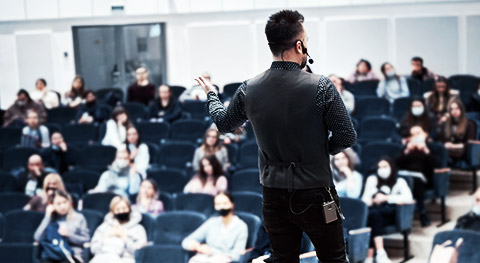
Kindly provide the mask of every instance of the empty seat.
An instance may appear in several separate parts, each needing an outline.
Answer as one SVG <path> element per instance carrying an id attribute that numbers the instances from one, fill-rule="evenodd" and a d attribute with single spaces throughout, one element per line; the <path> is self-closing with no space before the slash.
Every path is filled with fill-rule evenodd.
<path id="1" fill-rule="evenodd" d="M 44 213 L 30 211 L 16 210 L 4 214 L 5 220 L 5 234 L 2 243 L 29 243 L 33 242 L 34 233 L 37 228 L 44 217 Z"/>
<path id="2" fill-rule="evenodd" d="M 16 190 L 17 185 L 17 181 L 15 177 L 9 173 L 7 172 L 0 171 L 0 193 L 8 192 L 12 192 Z"/>
<path id="3" fill-rule="evenodd" d="M 22 167 L 26 167 L 28 162 L 29 157 L 34 154 L 40 154 L 39 150 L 29 147 L 17 147 L 13 148 L 10 148 L 4 151 L 3 156 L 3 166 L 5 170 L 10 170 L 16 168 Z"/>
<path id="4" fill-rule="evenodd" d="M 188 259 L 188 253 L 179 245 L 150 245 L 152 246 L 147 246 L 140 249 L 136 252 L 135 257 L 135 262 L 138 263 L 169 262 L 186 263 Z"/>
<path id="5" fill-rule="evenodd" d="M 146 122 L 141 122 L 136 125 L 137 128 L 140 136 L 141 140 L 145 142 L 160 143 L 162 139 L 163 140 L 168 139 L 170 135 L 170 124 L 166 122 L 158 122 L 154 123 Z"/>
<path id="6" fill-rule="evenodd" d="M 157 217 L 155 221 L 154 238 L 154 244 L 171 245 L 180 245 L 184 238 L 190 234 L 203 224 L 206 219 L 206 216 L 200 213 L 191 211 L 175 211 L 171 212 L 166 212 L 161 214 Z"/>
<path id="7" fill-rule="evenodd" d="M 158 144 L 149 142 L 144 143 L 147 145 L 149 153 L 149 164 L 153 164 L 158 162 L 158 159 L 160 155 L 160 147 Z"/>
<path id="8" fill-rule="evenodd" d="M 372 97 L 364 97 L 366 98 L 361 98 L 356 101 L 355 112 L 354 110 L 353 116 L 360 121 L 364 118 L 370 116 L 377 116 L 388 115 L 390 110 L 390 104 L 388 100 L 382 98 Z"/>
<path id="9" fill-rule="evenodd" d="M 22 134 L 22 130 L 21 128 L 11 127 L 2 127 L 4 128 L 0 128 L 0 149 L 6 149 L 20 144 Z"/>
<path id="10" fill-rule="evenodd" d="M 258 168 L 258 147 L 256 143 L 257 142 L 253 140 L 251 141 L 245 142 L 245 143 L 241 145 L 239 152 L 238 159 L 239 157 L 238 163 L 238 167 L 243 168 L 241 169 L 252 168 Z"/>
<path id="11" fill-rule="evenodd" d="M 371 80 L 367 81 L 362 81 L 354 83 L 349 87 L 349 89 L 353 94 L 355 96 L 376 96 L 376 92 L 378 85 L 379 81 L 377 80 Z"/>
<path id="12" fill-rule="evenodd" d="M 236 83 L 230 83 L 225 85 L 223 91 L 222 96 L 223 94 L 224 98 L 232 98 L 236 91 L 241 85 L 243 83 L 239 82 L 234 82 Z"/>
<path id="13" fill-rule="evenodd" d="M 185 87 L 176 85 L 171 85 L 173 86 L 169 86 L 172 94 L 173 94 L 174 97 L 178 99 L 180 96 L 186 89 Z"/>
<path id="14" fill-rule="evenodd" d="M 460 97 L 466 108 L 470 108 L 471 99 L 473 95 L 477 90 L 479 86 L 480 82 L 480 78 L 470 75 L 454 75 L 449 78 L 450 81 L 454 83 L 454 88 L 459 90 L 460 92 Z"/>
<path id="15" fill-rule="evenodd" d="M 174 210 L 174 199 L 173 195 L 165 192 L 160 192 L 158 200 L 162 201 L 164 207 L 164 211 L 170 211 Z"/>
<path id="16" fill-rule="evenodd" d="M 130 121 L 136 122 L 140 122 L 147 119 L 147 109 L 144 104 L 137 102 L 128 102 L 123 105 L 123 106 L 128 114 Z"/>
<path id="17" fill-rule="evenodd" d="M 69 144 L 73 144 L 78 146 L 82 146 L 86 145 L 91 144 L 97 141 L 98 130 L 98 126 L 94 124 L 70 124 L 65 126 L 63 130 L 63 134 L 65 141 Z"/>
<path id="18" fill-rule="evenodd" d="M 83 168 L 91 168 L 93 169 L 104 168 L 104 169 L 114 161 L 116 154 L 117 150 L 114 146 L 96 145 L 89 145 L 79 150 L 79 157 L 76 164 Z"/>
<path id="19" fill-rule="evenodd" d="M 27 204 L 30 199 L 30 197 L 22 193 L 12 192 L 8 193 L 4 193 L 0 194 L 0 213 L 6 214 L 7 212 L 15 210 L 22 209 Z"/>
<path id="20" fill-rule="evenodd" d="M 97 185 L 100 178 L 100 173 L 95 171 L 82 169 L 74 169 L 63 174 L 62 176 L 64 183 L 66 187 L 69 192 L 73 192 L 81 196 L 89 190 L 93 189 Z M 76 191 L 81 190 L 81 193 Z"/>
<path id="21" fill-rule="evenodd" d="M 406 97 L 397 99 L 393 102 L 393 111 L 392 115 L 397 121 L 401 121 L 406 114 L 410 111 L 412 100 L 412 99 L 413 98 Z"/>
<path id="22" fill-rule="evenodd" d="M 262 195 L 259 193 L 244 191 L 240 192 L 232 192 L 235 204 L 235 211 L 242 212 L 246 212 L 251 213 L 259 217 L 259 218 L 263 218 L 262 209 L 262 201 L 263 203 Z"/>
<path id="23" fill-rule="evenodd" d="M 229 184 L 231 191 L 247 191 L 256 192 L 260 193 L 262 190 L 262 186 L 259 179 L 259 169 L 246 169 L 244 170 L 237 171 L 231 176 Z"/>
<path id="24" fill-rule="evenodd" d="M 178 169 L 171 168 L 167 169 L 152 169 L 147 171 L 147 178 L 153 179 L 157 182 L 160 192 L 166 192 L 171 193 L 182 192 L 184 187 L 188 181 L 184 171 Z"/>
<path id="25" fill-rule="evenodd" d="M 359 131 L 359 140 L 382 140 L 391 139 L 395 138 L 396 130 L 396 123 L 394 119 L 386 117 L 366 117 L 360 122 Z"/>
<path id="26" fill-rule="evenodd" d="M 181 193 L 177 194 L 174 200 L 174 209 L 177 211 L 193 211 L 201 213 L 207 216 L 213 214 L 214 210 L 214 204 L 212 195 L 204 194 L 195 194 L 191 193 L 187 194 Z"/>
<path id="27" fill-rule="evenodd" d="M 380 158 L 385 155 L 395 159 L 399 156 L 402 150 L 402 145 L 390 142 L 382 142 L 372 142 L 368 143 L 363 147 L 361 156 L 362 164 L 362 173 L 366 178 L 372 172 L 377 169 L 376 165 Z"/>
<path id="28" fill-rule="evenodd" d="M 248 237 L 247 241 L 246 248 L 253 248 L 257 239 L 258 233 L 260 229 L 262 226 L 262 222 L 259 217 L 253 214 L 244 212 L 237 212 L 236 215 L 243 221 L 247 224 L 248 230 Z"/>
<path id="29" fill-rule="evenodd" d="M 203 138 L 206 128 L 205 122 L 200 120 L 178 120 L 172 124 L 171 129 L 171 137 L 170 135 L 171 140 L 186 141 L 197 142 Z"/>
<path id="30" fill-rule="evenodd" d="M 0 254 L 1 262 L 9 263 L 12 262 L 32 262 L 34 255 L 34 247 L 33 243 L 0 243 Z"/>
<path id="31" fill-rule="evenodd" d="M 61 125 L 65 125 L 66 124 L 71 123 L 74 121 L 77 114 L 77 109 L 68 107 L 56 107 L 58 108 L 54 108 L 47 110 L 47 115 L 48 117 L 47 121 L 50 123 L 56 123 Z"/>
<path id="32" fill-rule="evenodd" d="M 238 155 L 239 148 L 237 144 L 233 143 L 229 144 L 227 144 L 225 145 L 227 149 L 228 153 L 228 157 L 231 164 L 234 165 L 237 163 Z"/>
<path id="33" fill-rule="evenodd" d="M 142 213 L 142 218 L 140 222 L 140 226 L 141 224 L 144 228 L 146 232 L 148 241 L 153 241 L 153 237 L 155 224 L 155 220 L 151 215 L 144 213 Z"/>
<path id="34" fill-rule="evenodd" d="M 160 145 L 160 153 L 159 164 L 164 167 L 173 168 L 185 169 L 191 162 L 193 158 L 194 154 L 196 148 L 194 144 L 189 142 L 168 142 Z"/>
<path id="35" fill-rule="evenodd" d="M 343 226 L 347 243 L 347 253 L 351 262 L 363 262 L 366 258 L 369 245 L 370 235 L 370 231 L 358 231 L 357 233 L 351 234 L 350 231 L 363 229 L 364 230 L 367 225 L 368 207 L 363 201 L 359 199 L 348 198 L 340 197 L 340 205 L 345 219 L 343 222 Z"/>
<path id="36" fill-rule="evenodd" d="M 112 193 L 91 193 L 93 194 L 88 194 L 83 197 L 83 209 L 88 209 L 100 212 L 104 214 L 108 213 L 110 209 L 110 203 L 111 201 L 116 195 Z"/>
<path id="37" fill-rule="evenodd" d="M 185 112 L 189 113 L 193 119 L 198 119 L 202 120 L 208 117 L 208 113 L 206 109 L 206 102 L 204 101 L 191 100 L 187 100 L 183 102 L 182 109 Z"/>
<path id="38" fill-rule="evenodd" d="M 122 89 L 120 88 L 111 87 L 109 88 L 104 88 L 98 89 L 95 93 L 95 94 L 97 101 L 104 103 L 113 107 L 117 105 L 118 102 L 123 102 L 124 98 L 124 93 Z"/>

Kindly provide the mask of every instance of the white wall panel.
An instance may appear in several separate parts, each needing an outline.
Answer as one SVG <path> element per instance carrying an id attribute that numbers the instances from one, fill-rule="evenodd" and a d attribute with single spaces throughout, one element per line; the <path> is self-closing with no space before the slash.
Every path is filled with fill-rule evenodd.
<path id="1" fill-rule="evenodd" d="M 60 12 L 60 17 L 64 18 L 65 17 L 87 17 L 92 16 L 93 12 L 92 11 L 92 2 L 94 1 L 82 0 L 58 0 Z"/>
<path id="2" fill-rule="evenodd" d="M 11 0 L 0 0 L 0 21 L 15 20 L 21 20 L 25 19 L 25 10 L 24 1 L 22 0 L 13 1 Z"/>
<path id="3" fill-rule="evenodd" d="M 480 16 L 471 16 L 467 18 L 467 58 L 466 56 L 467 63 L 467 73 L 472 74 L 476 74 L 474 75 L 480 76 Z"/>
<path id="4" fill-rule="evenodd" d="M 27 19 L 49 19 L 58 18 L 59 16 L 58 0 L 25 0 L 26 8 L 26 13 Z"/>
<path id="5" fill-rule="evenodd" d="M 0 77 L 2 81 L 0 81 L 0 109 L 7 109 L 12 103 L 16 96 L 19 86 L 19 70 L 17 62 L 16 51 L 16 47 L 15 36 L 11 35 L 0 35 L 0 72 Z"/>

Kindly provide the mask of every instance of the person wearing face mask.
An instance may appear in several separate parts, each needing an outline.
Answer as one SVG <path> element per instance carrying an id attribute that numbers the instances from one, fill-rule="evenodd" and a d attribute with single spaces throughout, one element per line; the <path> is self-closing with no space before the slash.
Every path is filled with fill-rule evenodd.
<path id="1" fill-rule="evenodd" d="M 48 148 L 50 145 L 50 139 L 49 132 L 48 128 L 44 126 L 39 124 L 38 114 L 34 111 L 28 111 L 26 121 L 27 125 L 22 130 L 22 134 L 20 146 L 25 147 L 29 147 L 42 149 L 43 148 Z"/>
<path id="2" fill-rule="evenodd" d="M 219 216 L 213 216 L 206 221 L 196 230 L 182 241 L 182 247 L 186 250 L 198 253 L 190 259 L 189 263 L 225 263 L 239 260 L 242 252 L 246 249 L 246 245 L 248 236 L 248 226 L 239 217 L 234 214 L 234 201 L 232 196 L 228 193 L 224 192 L 219 192 L 214 199 L 214 206 Z"/>
<path id="3" fill-rule="evenodd" d="M 396 99 L 409 96 L 409 90 L 407 82 L 405 77 L 397 75 L 393 66 L 389 63 L 384 63 L 381 67 L 381 71 L 384 77 L 379 83 L 377 89 L 377 96 L 380 98 L 384 98 L 392 102 Z"/>
<path id="4" fill-rule="evenodd" d="M 76 119 L 79 124 L 90 123 L 102 123 L 108 118 L 102 110 L 99 103 L 97 102 L 96 97 L 94 92 L 89 90 L 90 91 L 86 91 L 84 98 L 85 98 L 85 103 L 79 106 L 77 113 Z"/>
<path id="5" fill-rule="evenodd" d="M 426 92 L 424 96 L 426 102 L 425 104 L 430 109 L 428 110 L 434 114 L 436 119 L 439 124 L 445 121 L 447 117 L 448 113 L 447 108 L 449 102 L 453 99 L 459 99 L 459 91 L 457 90 L 451 89 L 449 81 L 444 76 L 439 76 L 434 82 L 433 86 L 432 91 Z"/>
<path id="6" fill-rule="evenodd" d="M 34 240 L 38 242 L 45 239 L 44 235 L 46 234 L 49 228 L 56 228 L 58 232 L 68 244 L 71 248 L 73 252 L 73 258 L 74 262 L 83 262 L 83 250 L 84 244 L 90 240 L 90 232 L 85 217 L 81 214 L 75 211 L 72 205 L 72 199 L 69 194 L 62 190 L 55 190 L 49 198 L 50 202 L 46 209 L 45 216 L 35 232 L 34 236 Z M 47 262 L 54 262 L 47 258 L 46 257 Z"/>
<path id="7" fill-rule="evenodd" d="M 147 214 L 155 218 L 160 214 L 164 212 L 164 206 L 162 201 L 158 200 L 159 194 L 158 186 L 155 180 L 150 178 L 147 178 L 141 183 L 139 192 L 137 196 L 136 204 L 132 206 L 132 209 L 140 212 L 144 214 Z"/>
<path id="8" fill-rule="evenodd" d="M 437 162 L 434 153 L 430 150 L 430 146 L 427 139 L 428 135 L 421 126 L 413 126 L 410 130 L 410 136 L 404 140 L 404 149 L 397 160 L 397 164 L 400 170 L 422 173 L 423 178 L 412 176 L 414 184 L 413 187 L 413 193 L 420 216 L 420 222 L 423 227 L 430 225 L 430 221 L 426 212 L 425 205 L 424 206 L 425 199 L 424 195 L 426 190 L 433 188 L 433 180 L 434 172 Z"/>
<path id="9" fill-rule="evenodd" d="M 197 172 L 200 168 L 200 161 L 204 156 L 209 155 L 215 155 L 217 159 L 220 163 L 224 171 L 227 171 L 230 166 L 228 155 L 228 152 L 225 146 L 222 145 L 220 138 L 220 134 L 217 128 L 209 128 L 205 133 L 203 143 L 200 147 L 196 149 L 192 163 L 193 169 Z"/>
<path id="10" fill-rule="evenodd" d="M 381 157 L 377 165 L 377 170 L 375 174 L 369 176 L 366 181 L 362 199 L 369 207 L 367 224 L 371 229 L 371 239 L 366 261 L 364 262 L 369 263 L 373 262 L 374 248 L 376 251 L 375 263 L 392 263 L 385 250 L 383 244 L 382 230 L 385 225 L 389 225 L 395 223 L 395 206 L 398 204 L 412 203 L 413 199 L 412 194 L 406 181 L 402 178 L 397 178 L 397 169 L 393 160 L 389 156 Z"/>
<path id="11" fill-rule="evenodd" d="M 184 193 L 199 193 L 215 195 L 220 192 L 227 190 L 228 184 L 226 177 L 223 175 L 224 173 L 220 163 L 214 155 L 207 155 L 200 159 L 200 167 L 197 175 L 192 178 L 187 184 L 184 189 Z"/>
<path id="12" fill-rule="evenodd" d="M 362 189 L 363 183 L 363 177 L 359 172 L 355 170 L 355 167 L 359 161 L 357 154 L 350 148 L 348 148 L 343 151 L 332 157 L 331 160 L 332 169 L 336 190 L 339 196 L 340 197 L 359 198 Z"/>
<path id="13" fill-rule="evenodd" d="M 181 105 L 178 101 L 173 95 L 171 91 L 169 86 L 165 85 L 161 85 L 158 89 L 158 98 L 152 102 L 149 108 L 150 120 L 155 121 L 161 122 L 163 121 L 168 122 L 172 122 L 180 118 L 182 113 Z"/>
<path id="14" fill-rule="evenodd" d="M 69 170 L 70 166 L 74 164 L 72 155 L 64 139 L 62 134 L 58 131 L 52 133 L 51 138 L 51 146 L 43 150 L 42 156 L 46 165 L 53 168 L 61 174 L 62 174 Z"/>
<path id="15" fill-rule="evenodd" d="M 480 188 L 478 188 L 474 195 L 474 204 L 472 208 L 469 212 L 462 216 L 458 219 L 456 224 L 455 229 L 460 229 L 476 231 L 480 231 Z"/>
<path id="16" fill-rule="evenodd" d="M 455 162 L 465 158 L 467 145 L 469 140 L 475 140 L 475 125 L 472 121 L 468 120 L 465 114 L 465 109 L 463 103 L 458 99 L 452 99 L 447 106 L 448 113 L 447 114 L 444 121 L 440 125 L 440 131 L 439 140 L 444 143 L 444 145 L 448 152 L 452 162 Z"/>
<path id="17" fill-rule="evenodd" d="M 125 148 L 117 150 L 116 158 L 113 163 L 108 170 L 103 173 L 100 178 L 97 186 L 89 192 L 112 192 L 119 195 L 123 196 L 127 196 L 138 193 L 142 177 L 131 164 L 129 154 L 127 150 Z"/>
<path id="18" fill-rule="evenodd" d="M 117 149 L 123 146 L 126 139 L 127 132 L 126 128 L 131 124 L 126 110 L 123 107 L 119 106 L 114 108 L 112 114 L 112 119 L 108 120 L 106 124 L 106 132 L 104 137 L 102 141 L 102 145 L 110 145 L 116 147 Z"/>
<path id="19" fill-rule="evenodd" d="M 115 196 L 110 203 L 110 211 L 105 217 L 104 221 L 96 230 L 92 238 L 91 245 L 91 252 L 95 255 L 89 263 L 103 263 L 107 262 L 124 263 L 135 263 L 135 251 L 141 248 L 147 244 L 147 237 L 145 229 L 140 223 L 142 219 L 142 215 L 138 212 L 131 209 L 130 203 L 127 197 Z"/>
<path id="20" fill-rule="evenodd" d="M 410 128 L 417 125 L 421 126 L 423 130 L 429 134 L 429 138 L 436 139 L 438 132 L 436 122 L 434 117 L 425 106 L 424 101 L 420 98 L 417 97 L 412 100 L 410 109 L 406 112 L 403 118 L 400 123 L 399 133 L 404 140 L 410 136 Z"/>
<path id="21" fill-rule="evenodd" d="M 22 127 L 26 124 L 25 121 L 27 118 L 27 113 L 30 111 L 35 111 L 38 115 L 38 122 L 40 125 L 46 123 L 47 117 L 47 113 L 43 105 L 39 103 L 32 100 L 29 94 L 26 90 L 22 89 L 18 91 L 17 96 L 15 103 L 6 110 L 3 117 L 3 127 L 11 126 L 18 127 Z"/>
<path id="22" fill-rule="evenodd" d="M 38 193 L 33 197 L 32 197 L 28 203 L 24 208 L 24 210 L 28 210 L 40 212 L 44 213 L 46 211 L 46 207 L 51 204 L 49 198 L 53 195 L 56 190 L 60 190 L 66 192 L 62 177 L 58 174 L 53 173 L 46 176 L 43 183 L 43 191 Z"/>
<path id="23" fill-rule="evenodd" d="M 354 111 L 355 105 L 355 101 L 354 96 L 350 91 L 346 90 L 344 86 L 343 85 L 343 80 L 339 77 L 333 74 L 329 75 L 329 78 L 335 86 L 344 103 L 347 110 L 350 114 Z"/>
<path id="24" fill-rule="evenodd" d="M 378 80 L 377 76 L 375 74 L 372 70 L 372 68 L 371 63 L 367 60 L 363 59 L 359 59 L 361 60 L 357 63 L 355 72 L 350 75 L 347 79 L 348 82 L 353 83 L 363 81 Z"/>

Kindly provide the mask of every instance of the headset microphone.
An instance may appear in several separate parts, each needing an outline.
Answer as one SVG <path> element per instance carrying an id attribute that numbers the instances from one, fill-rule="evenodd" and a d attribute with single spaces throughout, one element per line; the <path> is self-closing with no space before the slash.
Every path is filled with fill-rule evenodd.
<path id="1" fill-rule="evenodd" d="M 310 56 L 308 53 L 307 49 L 304 45 L 302 40 L 299 40 L 301 44 L 302 48 L 302 52 L 307 55 L 309 59 L 308 60 L 309 64 L 313 64 L 314 62 L 314 61 Z"/>

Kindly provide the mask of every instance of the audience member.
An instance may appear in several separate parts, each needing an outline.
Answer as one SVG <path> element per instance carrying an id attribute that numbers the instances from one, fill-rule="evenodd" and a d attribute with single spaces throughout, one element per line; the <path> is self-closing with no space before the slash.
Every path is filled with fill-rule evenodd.
<path id="1" fill-rule="evenodd" d="M 59 96 L 58 94 L 54 92 L 49 90 L 47 87 L 47 83 L 45 79 L 40 78 L 36 82 L 36 90 L 32 91 L 30 94 L 32 100 L 40 102 L 44 105 L 46 109 L 51 109 L 59 106 L 60 105 Z"/>
<path id="2" fill-rule="evenodd" d="M 127 140 L 126 138 L 127 151 L 129 152 L 131 165 L 132 168 L 142 175 L 142 178 L 145 179 L 146 177 L 146 172 L 149 167 L 150 158 L 148 146 L 144 143 L 140 139 L 138 131 L 134 125 L 130 125 L 127 130 Z"/>
<path id="3" fill-rule="evenodd" d="M 350 114 L 354 111 L 355 103 L 354 95 L 352 93 L 345 89 L 343 85 L 343 80 L 339 77 L 333 74 L 331 74 L 328 78 L 332 81 L 341 97 L 347 110 Z"/>
<path id="4" fill-rule="evenodd" d="M 475 92 L 472 96 L 469 104 L 468 105 L 468 111 L 479 112 L 480 112 L 480 82 L 478 86 L 478 87 Z"/>
<path id="5" fill-rule="evenodd" d="M 137 68 L 136 72 L 136 82 L 130 85 L 127 91 L 127 102 L 138 102 L 143 104 L 147 106 L 154 99 L 155 95 L 155 85 L 151 83 L 148 78 L 149 73 L 147 68 L 142 66 L 142 67 Z"/>
<path id="6" fill-rule="evenodd" d="M 32 197 L 38 193 L 38 191 L 42 191 L 43 182 L 45 178 L 48 174 L 57 172 L 52 169 L 44 167 L 43 161 L 41 156 L 37 154 L 33 154 L 35 155 L 30 156 L 28 160 L 27 170 L 25 173 L 19 174 L 18 183 L 19 190 L 23 192 L 28 196 Z"/>
<path id="7" fill-rule="evenodd" d="M 66 93 L 65 97 L 64 104 L 68 106 L 68 107 L 75 108 L 84 103 L 85 94 L 86 90 L 85 86 L 85 82 L 83 77 L 79 75 L 78 75 L 73 79 L 71 90 Z"/>
<path id="8" fill-rule="evenodd" d="M 132 209 L 137 211 L 143 214 L 147 214 L 155 218 L 160 214 L 164 212 L 164 206 L 162 201 L 158 200 L 159 196 L 159 192 L 157 182 L 151 178 L 147 178 L 141 183 L 139 191 L 136 200 L 136 204 L 132 206 Z"/>
<path id="9" fill-rule="evenodd" d="M 125 148 L 117 150 L 116 158 L 110 167 L 101 176 L 99 180 L 98 185 L 90 192 L 112 192 L 119 195 L 126 196 L 132 195 L 138 193 L 142 177 L 130 163 L 129 153 Z"/>
<path id="10" fill-rule="evenodd" d="M 406 138 L 410 136 L 410 130 L 412 127 L 417 125 L 422 127 L 423 130 L 428 133 L 430 138 L 436 139 L 437 133 L 437 125 L 434 116 L 430 113 L 428 108 L 426 108 L 424 103 L 422 99 L 418 98 L 413 98 L 410 109 L 407 112 L 400 123 L 400 127 L 399 132 L 402 138 Z"/>
<path id="11" fill-rule="evenodd" d="M 173 95 L 171 91 L 169 86 L 165 85 L 161 85 L 158 90 L 158 98 L 152 102 L 149 108 L 149 112 L 151 121 L 158 121 L 173 122 L 181 117 L 182 111 L 180 104 L 177 100 Z"/>
<path id="12" fill-rule="evenodd" d="M 123 146 L 126 139 L 126 129 L 130 124 L 129 118 L 125 109 L 121 106 L 117 106 L 117 107 L 113 109 L 112 115 L 112 119 L 108 120 L 106 123 L 106 132 L 102 142 L 103 145 L 110 145 L 116 147 L 117 149 Z"/>
<path id="13" fill-rule="evenodd" d="M 361 81 L 378 80 L 377 76 L 372 72 L 372 67 L 369 61 L 365 60 L 366 59 L 362 59 L 357 63 L 355 72 L 350 75 L 347 80 L 351 83 L 359 82 Z"/>
<path id="14" fill-rule="evenodd" d="M 90 240 L 90 232 L 85 217 L 81 214 L 75 211 L 72 205 L 72 198 L 65 191 L 59 190 L 55 190 L 50 198 L 50 203 L 46 209 L 45 216 L 35 232 L 34 237 L 34 241 L 47 241 L 52 242 L 55 246 L 55 241 L 51 239 L 51 231 L 56 231 L 71 248 L 73 252 L 72 259 L 76 262 L 83 262 L 83 250 L 84 244 Z M 54 262 L 48 258 L 52 254 L 45 254 L 45 256 L 49 262 Z"/>
<path id="15" fill-rule="evenodd" d="M 469 140 L 475 140 L 475 125 L 472 121 L 467 119 L 464 106 L 460 100 L 455 98 L 450 101 L 447 106 L 447 114 L 440 121 L 440 132 L 439 137 L 440 141 L 444 143 L 444 145 L 453 161 L 455 162 L 464 158 L 466 154 L 467 145 Z"/>
<path id="16" fill-rule="evenodd" d="M 90 123 L 103 123 L 110 116 L 106 116 L 106 112 L 102 110 L 101 104 L 97 102 L 95 93 L 92 91 L 85 91 L 85 103 L 80 106 L 77 112 L 76 120 L 79 124 Z"/>
<path id="17" fill-rule="evenodd" d="M 49 167 L 51 167 L 57 171 L 62 174 L 69 170 L 73 163 L 73 157 L 64 139 L 62 134 L 58 131 L 52 133 L 51 138 L 51 146 L 43 151 L 42 155 L 45 163 Z"/>
<path id="18" fill-rule="evenodd" d="M 409 96 L 409 90 L 407 82 L 405 77 L 397 75 L 393 66 L 389 63 L 384 63 L 381 67 L 381 72 L 384 77 L 379 83 L 377 89 L 377 96 L 380 98 L 384 98 L 392 102 L 396 99 Z"/>
<path id="19" fill-rule="evenodd" d="M 60 190 L 66 192 L 66 190 L 62 179 L 59 174 L 51 173 L 46 176 L 43 183 L 43 192 L 38 191 L 36 195 L 30 199 L 28 203 L 24 208 L 24 210 L 28 210 L 45 213 L 46 211 L 46 207 L 51 204 L 49 199 L 51 198 L 56 190 Z"/>
<path id="20" fill-rule="evenodd" d="M 215 208 L 220 216 L 213 216 L 205 222 L 196 230 L 182 241 L 182 247 L 186 250 L 197 253 L 194 257 L 190 259 L 189 263 L 197 263 L 220 262 L 225 263 L 239 260 L 242 253 L 245 249 L 248 236 L 248 227 L 238 216 L 234 215 L 234 201 L 231 195 L 224 192 L 220 192 L 215 196 L 214 203 Z"/>
<path id="21" fill-rule="evenodd" d="M 215 195 L 220 192 L 227 190 L 228 184 L 226 177 L 223 175 L 224 173 L 220 163 L 214 155 L 207 155 L 200 160 L 200 168 L 196 175 L 188 182 L 184 189 L 184 193 L 202 193 L 206 194 Z"/>
<path id="22" fill-rule="evenodd" d="M 412 70 L 411 77 L 418 80 L 422 81 L 435 78 L 435 77 L 434 73 L 427 69 L 423 64 L 423 59 L 420 57 L 413 57 L 411 60 Z"/>
<path id="23" fill-rule="evenodd" d="M 369 206 L 368 219 L 368 226 L 371 227 L 371 239 L 366 262 L 373 262 L 374 248 L 376 249 L 376 254 L 375 261 L 378 263 L 387 263 L 391 262 L 384 248 L 382 233 L 383 227 L 395 223 L 395 206 L 401 204 L 410 203 L 413 201 L 412 194 L 406 181 L 402 178 L 397 178 L 397 169 L 393 160 L 389 157 L 382 157 L 378 163 L 378 168 L 376 173 L 368 177 L 365 184 L 365 188 L 362 200 Z"/>
<path id="24" fill-rule="evenodd" d="M 474 195 L 475 201 L 474 199 L 474 204 L 471 210 L 466 214 L 462 216 L 458 219 L 456 224 L 455 229 L 460 229 L 476 231 L 480 231 L 480 188 L 478 188 Z"/>
<path id="25" fill-rule="evenodd" d="M 21 141 L 20 145 L 24 147 L 41 148 L 45 148 L 50 147 L 50 137 L 48 128 L 44 126 L 39 124 L 39 120 L 38 115 L 35 111 L 27 111 L 27 117 L 25 121 L 27 125 L 22 130 L 22 134 Z"/>
<path id="26" fill-rule="evenodd" d="M 207 97 L 205 93 L 201 87 L 197 85 L 195 85 L 192 87 L 184 91 L 179 98 L 180 101 L 195 100 L 206 101 Z M 211 83 L 211 76 L 209 73 L 205 72 L 202 76 L 209 82 Z M 218 94 L 219 92 L 219 88 L 216 84 L 212 84 L 215 88 L 217 91 Z M 218 97 L 222 98 L 220 93 Z"/>
<path id="27" fill-rule="evenodd" d="M 425 201 L 425 190 L 433 188 L 433 181 L 434 171 L 436 164 L 436 160 L 435 156 L 432 152 L 428 143 L 428 133 L 420 126 L 412 126 L 410 129 L 410 136 L 404 140 L 404 149 L 397 161 L 398 168 L 407 172 L 407 175 L 412 175 L 413 183 L 413 193 L 420 216 L 421 225 L 425 227 L 431 224 L 426 211 L 424 203 Z M 420 175 L 415 174 L 410 172 L 420 173 Z"/>
<path id="28" fill-rule="evenodd" d="M 29 94 L 26 90 L 22 89 L 17 92 L 17 98 L 14 104 L 7 109 L 4 114 L 3 119 L 4 120 L 3 125 L 4 127 L 11 126 L 18 127 L 22 127 L 26 124 L 25 121 L 27 117 L 27 111 L 35 111 L 38 115 L 39 123 L 44 124 L 47 119 L 47 113 L 45 109 L 41 104 L 36 102 L 32 100 Z"/>
<path id="29" fill-rule="evenodd" d="M 335 186 L 338 196 L 341 197 L 360 198 L 363 182 L 363 177 L 359 172 L 355 170 L 355 166 L 358 164 L 359 160 L 357 154 L 350 148 L 348 148 L 343 151 L 337 154 L 331 158 L 332 169 Z"/>
<path id="30" fill-rule="evenodd" d="M 110 212 L 106 215 L 103 223 L 98 227 L 93 236 L 91 243 L 91 251 L 95 256 L 89 263 L 118 262 L 123 263 L 135 263 L 135 251 L 143 247 L 147 242 L 147 237 L 145 229 L 140 223 L 142 219 L 142 215 L 136 211 L 132 211 L 128 197 L 117 196 L 112 199 L 110 206 Z"/>
<path id="31" fill-rule="evenodd" d="M 225 146 L 223 146 L 220 140 L 220 135 L 219 131 L 215 128 L 209 128 L 205 133 L 203 143 L 200 147 L 196 149 L 193 160 L 192 164 L 195 171 L 199 170 L 200 163 L 200 159 L 207 155 L 215 155 L 217 159 L 220 163 L 224 171 L 227 171 L 230 166 L 228 155 L 228 152 Z"/>
<path id="32" fill-rule="evenodd" d="M 426 100 L 426 104 L 429 109 L 435 116 L 438 122 L 447 115 L 447 106 L 450 100 L 454 98 L 458 98 L 459 92 L 450 88 L 450 85 L 447 79 L 441 76 L 439 76 L 435 81 L 433 86 L 433 90 L 424 94 Z"/>

